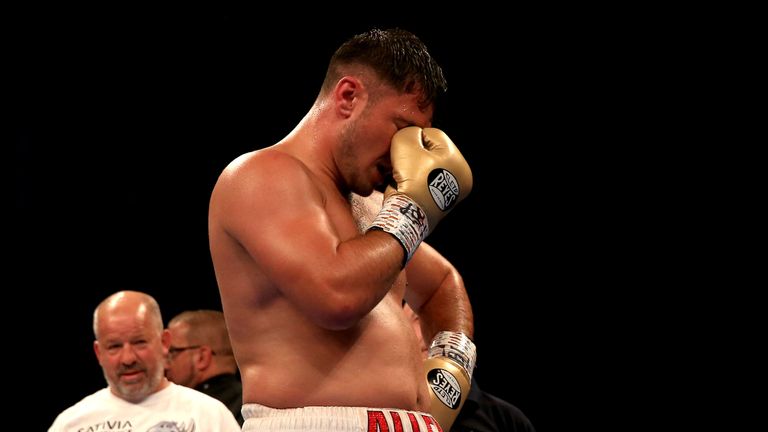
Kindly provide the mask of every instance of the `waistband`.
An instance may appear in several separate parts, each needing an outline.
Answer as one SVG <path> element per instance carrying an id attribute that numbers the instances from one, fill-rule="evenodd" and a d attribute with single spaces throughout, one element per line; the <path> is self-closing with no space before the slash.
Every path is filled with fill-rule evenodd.
<path id="1" fill-rule="evenodd" d="M 243 404 L 242 413 L 244 418 L 243 431 L 288 432 L 430 432 L 444 432 L 435 420 L 429 413 L 386 408 L 349 407 L 329 406 L 314 406 L 298 408 L 278 409 L 256 404 Z"/>

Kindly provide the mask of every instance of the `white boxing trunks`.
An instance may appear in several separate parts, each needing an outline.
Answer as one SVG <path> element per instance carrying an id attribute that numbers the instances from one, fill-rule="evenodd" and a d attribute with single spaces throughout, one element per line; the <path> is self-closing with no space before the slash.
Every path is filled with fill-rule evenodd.
<path id="1" fill-rule="evenodd" d="M 243 404 L 242 413 L 244 418 L 243 431 L 286 432 L 443 432 L 435 419 L 429 414 L 421 412 L 381 408 L 349 407 L 327 407 L 319 406 L 285 409 L 276 409 L 257 404 Z"/>

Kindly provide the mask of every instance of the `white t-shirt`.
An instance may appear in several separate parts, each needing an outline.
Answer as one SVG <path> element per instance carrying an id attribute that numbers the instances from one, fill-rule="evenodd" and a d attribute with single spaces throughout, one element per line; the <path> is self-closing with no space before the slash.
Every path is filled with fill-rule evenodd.
<path id="1" fill-rule="evenodd" d="M 172 383 L 168 387 L 151 395 L 139 403 L 131 403 L 116 396 L 107 388 L 98 391 L 86 397 L 58 415 L 48 432 L 93 432 L 98 431 L 121 432 L 190 432 L 241 431 L 240 427 L 229 409 L 220 401 L 199 391 Z"/>

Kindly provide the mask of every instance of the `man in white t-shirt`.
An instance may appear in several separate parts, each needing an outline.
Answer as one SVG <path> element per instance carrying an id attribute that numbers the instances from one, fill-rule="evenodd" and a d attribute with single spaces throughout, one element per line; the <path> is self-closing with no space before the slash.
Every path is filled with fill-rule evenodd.
<path id="1" fill-rule="evenodd" d="M 59 414 L 48 432 L 61 432 L 95 430 L 108 430 L 112 432 L 198 431 L 240 431 L 240 427 L 232 414 L 223 403 L 198 391 L 171 383 L 164 377 L 164 366 L 170 344 L 170 333 L 164 329 L 159 307 L 155 299 L 144 293 L 132 291 L 122 291 L 112 295 L 100 303 L 94 313 L 94 351 L 109 386 L 93 393 Z"/>

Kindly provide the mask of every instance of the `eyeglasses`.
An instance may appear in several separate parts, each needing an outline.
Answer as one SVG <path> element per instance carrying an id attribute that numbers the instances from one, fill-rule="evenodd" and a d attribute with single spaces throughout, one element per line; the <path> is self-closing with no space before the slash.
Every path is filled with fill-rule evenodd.
<path id="1" fill-rule="evenodd" d="M 174 357 L 180 353 L 187 350 L 192 349 L 196 349 L 201 347 L 201 345 L 191 345 L 193 346 L 179 347 L 175 347 L 171 346 L 168 351 L 170 356 Z"/>

